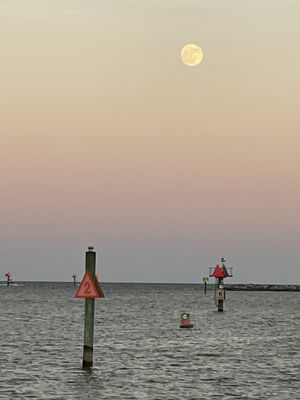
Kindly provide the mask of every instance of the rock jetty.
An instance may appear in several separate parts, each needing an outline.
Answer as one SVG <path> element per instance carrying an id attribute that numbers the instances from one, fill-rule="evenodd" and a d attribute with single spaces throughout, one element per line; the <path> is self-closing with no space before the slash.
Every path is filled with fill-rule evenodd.
<path id="1" fill-rule="evenodd" d="M 271 291 L 290 292 L 300 292 L 300 285 L 291 285 L 269 284 L 255 284 L 249 283 L 251 284 L 227 284 L 226 286 L 226 290 L 239 291 Z"/>

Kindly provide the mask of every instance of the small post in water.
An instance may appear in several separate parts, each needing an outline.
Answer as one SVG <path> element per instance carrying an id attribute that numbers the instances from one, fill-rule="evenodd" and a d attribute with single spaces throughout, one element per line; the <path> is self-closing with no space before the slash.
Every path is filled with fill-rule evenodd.
<path id="1" fill-rule="evenodd" d="M 93 247 L 88 247 L 88 251 L 86 252 L 85 267 L 85 274 L 76 293 L 75 298 L 85 298 L 85 312 L 84 335 L 84 340 L 83 359 L 82 368 L 85 369 L 91 368 L 93 365 L 93 351 L 94 329 L 94 320 L 95 298 L 105 297 L 99 285 L 95 275 L 96 261 L 96 254 Z"/>
<path id="2" fill-rule="evenodd" d="M 76 279 L 77 275 L 75 274 L 72 275 L 73 281 L 73 285 L 76 286 Z"/>
<path id="3" fill-rule="evenodd" d="M 11 277 L 12 277 L 12 276 L 11 272 L 7 272 L 6 274 L 5 272 L 5 275 L 7 279 L 7 286 L 8 286 L 13 283 L 13 281 Z"/>
<path id="4" fill-rule="evenodd" d="M 209 277 L 203 277 L 204 287 L 204 291 L 205 295 L 207 292 L 207 282 L 209 281 Z"/>

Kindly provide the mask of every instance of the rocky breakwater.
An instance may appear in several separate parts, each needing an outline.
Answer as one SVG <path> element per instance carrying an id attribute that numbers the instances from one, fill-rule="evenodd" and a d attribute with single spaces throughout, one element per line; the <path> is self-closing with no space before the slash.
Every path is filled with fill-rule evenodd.
<path id="1" fill-rule="evenodd" d="M 255 284 L 249 283 L 251 284 L 229 284 L 225 286 L 226 290 L 239 291 L 271 291 L 290 292 L 300 292 L 300 285 L 293 285 L 289 284 L 285 285 L 275 284 Z"/>

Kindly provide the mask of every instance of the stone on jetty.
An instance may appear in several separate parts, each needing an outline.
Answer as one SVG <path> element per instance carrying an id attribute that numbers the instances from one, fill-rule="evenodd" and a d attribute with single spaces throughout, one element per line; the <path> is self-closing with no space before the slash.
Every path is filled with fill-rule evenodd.
<path id="1" fill-rule="evenodd" d="M 300 285 L 291 285 L 269 284 L 254 284 L 250 283 L 248 284 L 230 284 L 226 285 L 226 289 L 228 290 L 237 291 L 273 291 L 292 292 L 300 292 Z"/>

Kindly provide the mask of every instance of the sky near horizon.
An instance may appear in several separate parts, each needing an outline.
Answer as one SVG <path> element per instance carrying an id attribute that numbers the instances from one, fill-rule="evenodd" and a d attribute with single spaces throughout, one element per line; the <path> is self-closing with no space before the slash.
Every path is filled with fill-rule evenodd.
<path id="1" fill-rule="evenodd" d="M 72 273 L 83 274 L 85 249 L 92 244 L 97 251 L 98 269 L 103 281 L 200 282 L 210 266 L 215 265 L 223 256 L 234 269 L 234 282 L 261 282 L 300 283 L 298 252 L 300 241 L 300 2 L 295 0 L 71 0 L 0 0 L 0 177 L 1 181 L 0 214 L 0 274 L 11 271 L 16 280 L 71 280 Z M 180 49 L 189 42 L 198 44 L 204 52 L 203 62 L 196 67 L 188 67 L 180 61 Z"/>

